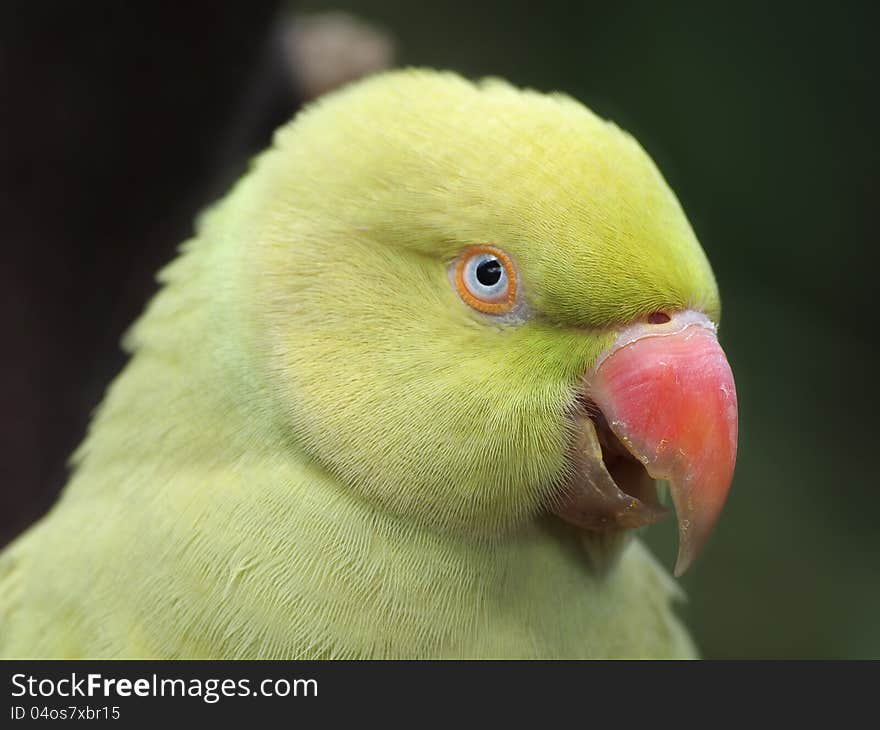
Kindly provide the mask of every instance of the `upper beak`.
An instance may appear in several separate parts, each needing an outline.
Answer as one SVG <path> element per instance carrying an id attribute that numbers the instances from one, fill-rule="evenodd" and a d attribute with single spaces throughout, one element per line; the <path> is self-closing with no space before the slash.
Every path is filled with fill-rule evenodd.
<path id="1" fill-rule="evenodd" d="M 582 395 L 589 409 L 574 416 L 576 429 L 573 467 L 562 502 L 554 509 L 562 518 L 588 529 L 624 529 L 654 522 L 663 515 L 651 484 L 646 490 L 644 471 L 650 478 L 668 480 L 678 519 L 680 540 L 675 575 L 681 575 L 692 563 L 709 536 L 721 512 L 732 480 L 736 458 L 738 421 L 736 392 L 731 369 L 717 340 L 715 325 L 704 315 L 690 310 L 666 316 L 667 321 L 658 323 L 641 322 L 621 330 L 613 346 L 601 355 L 584 382 Z M 635 476 L 633 456 L 644 467 Z"/>

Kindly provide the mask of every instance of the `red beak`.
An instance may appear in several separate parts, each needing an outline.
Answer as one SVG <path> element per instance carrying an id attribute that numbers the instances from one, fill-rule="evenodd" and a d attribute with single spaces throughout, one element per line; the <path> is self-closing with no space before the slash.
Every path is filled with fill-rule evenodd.
<path id="1" fill-rule="evenodd" d="M 692 311 L 673 314 L 666 323 L 640 323 L 621 331 L 613 347 L 602 356 L 587 383 L 588 396 L 600 409 L 614 435 L 643 466 L 652 478 L 668 480 L 679 523 L 680 544 L 675 574 L 680 575 L 689 567 L 708 538 L 721 512 L 732 480 L 736 458 L 738 421 L 736 392 L 732 372 L 715 334 L 715 325 L 703 315 Z"/>

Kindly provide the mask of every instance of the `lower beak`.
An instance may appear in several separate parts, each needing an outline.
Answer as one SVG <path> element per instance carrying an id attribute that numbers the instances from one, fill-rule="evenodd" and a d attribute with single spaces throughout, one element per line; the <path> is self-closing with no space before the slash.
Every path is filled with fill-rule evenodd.
<path id="1" fill-rule="evenodd" d="M 554 510 L 560 517 L 585 529 L 620 530 L 649 524 L 662 518 L 664 511 L 657 502 L 652 479 L 668 480 L 678 519 L 680 542 L 675 574 L 680 575 L 690 566 L 708 538 L 722 510 L 732 480 L 736 458 L 738 418 L 736 393 L 732 372 L 715 334 L 715 325 L 699 312 L 683 311 L 670 316 L 662 323 L 639 323 L 620 331 L 614 345 L 599 358 L 597 364 L 585 379 L 582 395 L 585 406 L 575 417 L 571 473 L 563 497 Z"/>

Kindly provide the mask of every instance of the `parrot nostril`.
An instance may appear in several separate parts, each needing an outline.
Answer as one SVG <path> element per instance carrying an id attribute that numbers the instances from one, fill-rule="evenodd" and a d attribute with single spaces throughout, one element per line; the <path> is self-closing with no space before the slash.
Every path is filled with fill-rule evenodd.
<path id="1" fill-rule="evenodd" d="M 652 312 L 647 318 L 648 323 L 653 324 L 664 324 L 668 323 L 671 319 L 669 315 L 664 312 Z"/>

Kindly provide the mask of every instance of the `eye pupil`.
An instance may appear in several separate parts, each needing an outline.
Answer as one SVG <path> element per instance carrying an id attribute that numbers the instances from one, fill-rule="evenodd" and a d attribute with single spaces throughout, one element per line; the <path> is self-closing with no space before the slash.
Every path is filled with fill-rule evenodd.
<path id="1" fill-rule="evenodd" d="M 502 275 L 503 271 L 501 262 L 495 258 L 490 258 L 480 263 L 476 268 L 476 278 L 479 283 L 485 286 L 493 286 L 499 281 Z"/>

